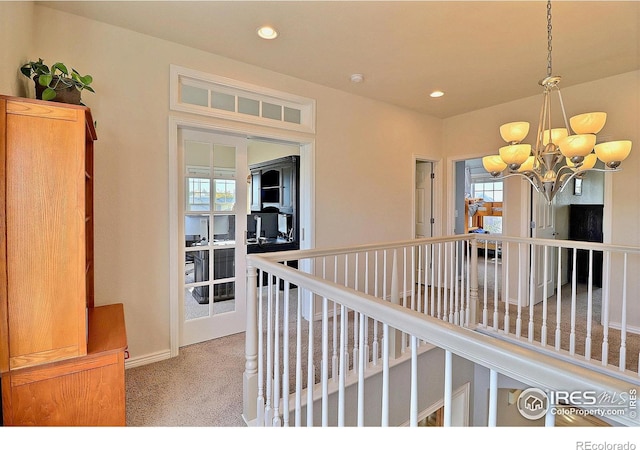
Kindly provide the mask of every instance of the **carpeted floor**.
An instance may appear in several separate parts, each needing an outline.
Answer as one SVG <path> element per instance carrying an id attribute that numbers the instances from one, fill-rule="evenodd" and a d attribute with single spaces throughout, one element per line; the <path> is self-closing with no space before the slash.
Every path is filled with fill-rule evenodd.
<path id="1" fill-rule="evenodd" d="M 238 334 L 180 348 L 179 357 L 126 370 L 126 404 L 127 426 L 180 427 L 245 427 L 242 417 L 242 375 L 245 363 L 244 347 L 245 333 Z"/>

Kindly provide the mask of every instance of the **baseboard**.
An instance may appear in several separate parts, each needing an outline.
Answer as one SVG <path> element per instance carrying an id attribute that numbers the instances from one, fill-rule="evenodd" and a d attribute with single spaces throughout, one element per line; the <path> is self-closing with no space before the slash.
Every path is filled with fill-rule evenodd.
<path id="1" fill-rule="evenodd" d="M 640 334 L 640 327 L 627 325 L 626 330 L 629 333 L 636 334 Z M 609 327 L 617 330 L 621 330 L 623 328 L 622 327 L 621 323 L 617 322 L 609 322 Z"/>
<path id="2" fill-rule="evenodd" d="M 169 349 L 162 351 L 153 353 L 141 356 L 134 358 L 127 359 L 125 362 L 125 369 L 128 369 L 145 365 L 165 360 L 171 358 L 171 353 Z"/>

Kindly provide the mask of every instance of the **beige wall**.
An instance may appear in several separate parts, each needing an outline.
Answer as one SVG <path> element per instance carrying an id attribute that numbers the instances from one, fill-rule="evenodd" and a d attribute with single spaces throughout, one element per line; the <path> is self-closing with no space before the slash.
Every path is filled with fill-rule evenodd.
<path id="1" fill-rule="evenodd" d="M 168 124 L 169 110 L 169 65 L 173 64 L 315 99 L 317 103 L 315 146 L 315 241 L 317 246 L 363 243 L 411 238 L 412 227 L 413 153 L 438 159 L 441 146 L 441 121 L 391 106 L 136 33 L 63 13 L 37 5 L 34 9 L 37 45 L 34 55 L 19 55 L 16 65 L 26 56 L 60 60 L 94 77 L 95 94 L 83 93 L 83 101 L 91 108 L 97 124 L 95 198 L 96 304 L 124 302 L 131 357 L 136 358 L 166 352 L 170 345 L 169 280 Z M 47 36 L 67 36 L 70 28 L 83 39 L 65 39 L 63 45 Z M 3 47 L 20 43 L 19 37 L 13 33 Z M 6 12 L 22 11 L 17 7 Z"/>
<path id="2" fill-rule="evenodd" d="M 34 5 L 30 2 L 6 2 L 0 1 L 0 41 L 2 56 L 0 70 L 0 93 L 13 96 L 25 96 L 27 86 L 32 83 L 20 73 L 19 69 L 21 65 L 33 59 L 37 59 L 38 55 L 32 55 L 33 43 L 33 18 Z"/>

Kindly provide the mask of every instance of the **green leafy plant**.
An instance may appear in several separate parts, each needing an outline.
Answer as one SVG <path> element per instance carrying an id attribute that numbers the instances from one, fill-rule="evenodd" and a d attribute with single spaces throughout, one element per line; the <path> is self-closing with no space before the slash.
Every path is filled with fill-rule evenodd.
<path id="1" fill-rule="evenodd" d="M 89 85 L 94 81 L 91 75 L 81 75 L 76 69 L 72 68 L 71 73 L 63 63 L 57 62 L 49 68 L 40 57 L 37 61 L 31 61 L 23 65 L 20 69 L 23 75 L 33 80 L 41 86 L 45 87 L 42 96 L 42 100 L 51 100 L 55 98 L 57 89 L 62 89 L 71 87 L 75 87 L 78 91 L 87 90 L 95 93 L 94 89 Z"/>

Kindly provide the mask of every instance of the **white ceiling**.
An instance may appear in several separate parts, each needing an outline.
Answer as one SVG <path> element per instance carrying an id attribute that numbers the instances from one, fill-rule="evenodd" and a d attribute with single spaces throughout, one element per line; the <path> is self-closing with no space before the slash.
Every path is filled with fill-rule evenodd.
<path id="1" fill-rule="evenodd" d="M 47 1 L 40 4 L 196 48 L 309 81 L 409 108 L 442 118 L 540 93 L 538 82 L 547 73 L 547 10 L 545 1 L 187 1 Z M 562 87 L 640 69 L 640 1 L 556 1 L 552 4 L 553 74 L 562 76 Z M 262 41 L 254 32 L 262 24 L 273 24 L 281 34 L 275 41 Z M 366 79 L 360 84 L 350 83 L 352 73 L 362 73 Z M 443 98 L 431 99 L 428 94 L 437 88 L 446 92 Z"/>

